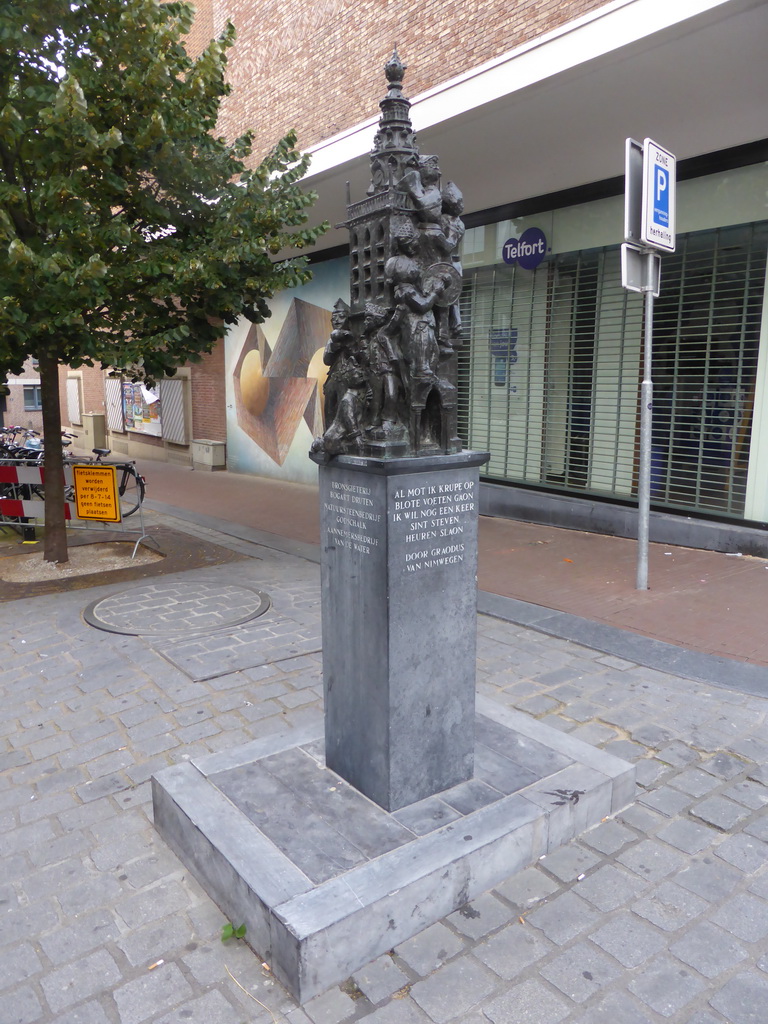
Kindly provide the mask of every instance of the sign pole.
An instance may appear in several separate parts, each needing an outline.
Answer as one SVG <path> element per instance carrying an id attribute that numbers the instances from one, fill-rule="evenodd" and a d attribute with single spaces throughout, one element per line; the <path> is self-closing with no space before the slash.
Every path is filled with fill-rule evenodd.
<path id="1" fill-rule="evenodd" d="M 641 387 L 640 448 L 640 456 L 638 490 L 638 537 L 636 577 L 636 590 L 648 590 L 648 570 L 651 473 L 653 397 L 652 366 L 652 349 L 654 296 L 653 291 L 647 290 L 644 295 L 644 371 Z M 654 254 L 647 253 L 646 257 L 649 267 Z"/>
<path id="2" fill-rule="evenodd" d="M 638 491 L 638 516 L 636 590 L 648 590 L 648 569 L 653 413 L 652 353 L 654 298 L 660 291 L 660 257 L 658 251 L 674 253 L 676 228 L 676 157 L 651 140 L 646 138 L 642 145 L 633 139 L 627 139 L 625 145 L 625 241 L 621 249 L 622 284 L 625 289 L 642 293 L 644 298 L 643 375 L 640 392 L 640 449 Z"/>

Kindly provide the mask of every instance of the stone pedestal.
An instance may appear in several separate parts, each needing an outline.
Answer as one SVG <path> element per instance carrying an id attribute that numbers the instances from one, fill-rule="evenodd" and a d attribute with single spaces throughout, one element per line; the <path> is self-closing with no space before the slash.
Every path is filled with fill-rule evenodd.
<path id="1" fill-rule="evenodd" d="M 329 767 L 386 810 L 395 810 L 470 779 L 473 771 L 476 623 L 477 530 L 479 470 L 488 455 L 467 450 L 458 454 L 393 460 L 343 456 L 320 468 L 323 642 L 326 759 Z"/>
<path id="2" fill-rule="evenodd" d="M 476 771 L 473 779 L 393 813 L 381 809 L 325 767 L 321 726 L 297 729 L 162 769 L 152 780 L 155 827 L 235 926 L 246 925 L 246 940 L 300 1003 L 349 978 L 356 970 L 623 808 L 633 799 L 635 767 L 521 713 L 478 696 Z"/>

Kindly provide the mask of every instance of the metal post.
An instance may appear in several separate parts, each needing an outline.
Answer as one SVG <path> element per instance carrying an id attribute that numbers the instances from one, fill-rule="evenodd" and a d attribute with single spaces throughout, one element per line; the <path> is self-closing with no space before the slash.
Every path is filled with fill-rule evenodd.
<path id="1" fill-rule="evenodd" d="M 647 268 L 646 289 L 644 295 L 644 374 L 641 386 L 640 455 L 638 490 L 638 537 L 636 590 L 648 590 L 648 552 L 650 505 L 653 387 L 652 376 L 652 349 L 654 294 L 651 286 L 654 254 L 646 253 Z"/>

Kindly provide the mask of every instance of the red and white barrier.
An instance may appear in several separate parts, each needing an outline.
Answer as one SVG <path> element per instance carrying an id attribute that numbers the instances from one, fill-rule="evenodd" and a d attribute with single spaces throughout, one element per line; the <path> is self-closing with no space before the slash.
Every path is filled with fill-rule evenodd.
<path id="1" fill-rule="evenodd" d="M 16 498 L 0 497 L 0 516 L 6 519 L 44 519 L 44 503 L 41 498 Z M 0 466 L 0 484 L 42 486 L 44 482 L 44 470 L 42 466 L 37 466 L 5 464 Z M 71 503 L 65 501 L 65 520 L 76 520 L 77 516 Z M 71 467 L 65 465 L 64 472 L 65 486 L 70 486 L 72 482 Z"/>

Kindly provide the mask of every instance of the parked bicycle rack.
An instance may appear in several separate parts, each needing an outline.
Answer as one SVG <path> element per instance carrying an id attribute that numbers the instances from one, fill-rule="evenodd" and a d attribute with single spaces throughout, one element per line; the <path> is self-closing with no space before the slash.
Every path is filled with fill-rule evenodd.
<path id="1" fill-rule="evenodd" d="M 27 465 L 15 460 L 0 460 L 0 524 L 6 523 L 20 529 L 24 540 L 35 540 L 35 522 L 45 521 L 44 496 L 34 489 L 44 487 L 44 470 L 42 465 Z M 138 517 L 137 529 L 127 528 L 125 518 L 118 522 L 105 522 L 78 518 L 74 502 L 65 501 L 65 520 L 68 529 L 97 529 L 137 536 L 132 553 L 133 559 L 142 540 L 154 540 L 146 531 L 143 515 L 143 505 L 139 506 L 134 516 Z M 71 488 L 73 484 L 72 463 L 64 466 L 64 488 Z"/>

